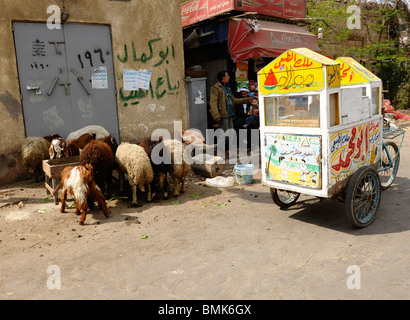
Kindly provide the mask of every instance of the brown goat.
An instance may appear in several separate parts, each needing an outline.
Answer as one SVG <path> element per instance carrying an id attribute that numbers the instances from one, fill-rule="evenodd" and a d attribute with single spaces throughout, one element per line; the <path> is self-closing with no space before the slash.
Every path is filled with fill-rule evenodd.
<path id="1" fill-rule="evenodd" d="M 73 195 L 76 205 L 76 215 L 81 215 L 79 223 L 80 225 L 84 225 L 88 208 L 87 199 L 98 202 L 103 211 L 104 215 L 108 218 L 106 202 L 105 198 L 96 184 L 93 178 L 93 169 L 92 165 L 87 164 L 84 166 L 77 166 L 67 167 L 62 171 L 61 182 L 63 189 L 61 199 L 61 207 L 60 212 L 64 214 L 67 192 Z"/>
<path id="2" fill-rule="evenodd" d="M 104 195 L 106 195 L 111 188 L 112 182 L 112 172 L 114 167 L 115 161 L 114 156 L 110 148 L 107 143 L 97 140 L 92 140 L 86 145 L 81 153 L 79 161 L 79 165 L 85 166 L 87 164 L 91 164 L 94 169 L 94 179 Z"/>
<path id="3" fill-rule="evenodd" d="M 78 138 L 76 139 L 72 139 L 68 141 L 68 151 L 69 157 L 76 156 L 80 155 L 81 152 L 84 148 L 90 141 L 95 140 L 95 134 L 85 133 Z"/>
<path id="4" fill-rule="evenodd" d="M 116 151 L 118 147 L 118 144 L 115 138 L 111 136 L 106 136 L 106 137 L 98 139 L 100 141 L 107 143 L 110 148 L 111 149 L 114 156 L 115 156 Z"/>

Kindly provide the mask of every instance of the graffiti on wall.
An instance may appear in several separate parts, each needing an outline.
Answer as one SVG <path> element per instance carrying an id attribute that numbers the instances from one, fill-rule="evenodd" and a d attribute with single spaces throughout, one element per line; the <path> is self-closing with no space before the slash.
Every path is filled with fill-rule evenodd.
<path id="1" fill-rule="evenodd" d="M 356 170 L 362 166 L 367 165 L 371 165 L 377 162 L 380 158 L 381 130 L 380 121 L 372 121 L 372 122 L 337 132 L 331 136 L 330 141 L 331 167 L 331 179 L 332 185 L 343 180 L 350 175 Z"/>
<path id="2" fill-rule="evenodd" d="M 46 56 L 45 43 L 45 42 L 38 39 L 37 39 L 33 41 L 32 42 L 32 56 L 37 57 L 44 57 Z"/>
<path id="3" fill-rule="evenodd" d="M 179 95 L 180 83 L 178 79 L 175 83 L 168 68 L 175 59 L 175 49 L 173 44 L 170 46 L 165 45 L 162 38 L 155 38 L 147 41 L 147 50 L 142 52 L 138 52 L 133 41 L 130 46 L 124 43 L 124 52 L 116 56 L 121 63 L 125 63 L 134 62 L 138 64 L 148 65 L 148 64 L 154 68 L 148 90 L 139 89 L 132 91 L 125 91 L 122 86 L 119 90 L 120 100 L 125 108 L 130 105 L 137 105 L 144 99 L 148 97 L 154 100 L 160 100 L 169 95 Z M 117 75 L 117 80 L 123 80 L 123 73 Z M 164 69 L 157 68 L 161 66 L 165 66 Z"/>
<path id="4" fill-rule="evenodd" d="M 102 48 L 97 48 L 93 50 L 93 54 L 91 51 L 86 50 L 82 56 L 82 54 L 78 54 L 77 57 L 80 63 L 82 69 L 84 69 L 84 64 L 87 60 L 88 62 L 90 67 L 94 67 L 95 62 L 98 61 L 102 63 L 100 64 L 105 64 L 105 60 L 104 55 L 110 56 L 110 52 L 109 51 L 103 52 Z M 83 62 L 83 57 L 84 55 L 84 60 Z M 93 55 L 95 55 L 94 57 L 93 59 Z"/>
<path id="5" fill-rule="evenodd" d="M 272 181 L 292 183 L 292 184 L 314 188 L 321 188 L 321 138 L 317 136 L 278 134 L 270 133 L 265 135 L 266 152 L 265 153 L 265 173 L 266 179 Z"/>

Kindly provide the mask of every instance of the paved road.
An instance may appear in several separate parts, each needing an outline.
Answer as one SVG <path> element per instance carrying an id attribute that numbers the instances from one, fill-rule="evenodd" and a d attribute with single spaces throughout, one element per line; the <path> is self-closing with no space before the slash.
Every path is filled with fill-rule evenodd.
<path id="1" fill-rule="evenodd" d="M 88 214 L 85 227 L 79 227 L 74 213 L 60 214 L 53 203 L 47 203 L 47 215 L 33 214 L 46 205 L 40 201 L 29 204 L 30 218 L 16 222 L 1 220 L 0 299 L 7 299 L 291 299 L 410 299 L 410 267 L 410 171 L 410 136 L 407 135 L 403 146 L 398 176 L 392 188 L 383 192 L 377 218 L 371 226 L 363 229 L 352 228 L 344 214 L 344 204 L 325 200 L 321 202 L 314 198 L 302 195 L 297 205 L 286 211 L 281 210 L 272 202 L 267 188 L 260 184 L 260 174 L 255 176 L 256 184 L 224 189 L 218 189 L 201 186 L 194 176 L 190 181 L 187 193 L 178 198 L 179 203 L 172 204 L 175 199 L 146 204 L 141 209 L 130 208 L 127 202 L 109 202 L 111 216 L 107 221 L 100 212 Z M 17 206 L 4 206 L 0 212 L 2 218 Z M 38 201 L 42 196 L 37 189 L 30 190 Z"/>

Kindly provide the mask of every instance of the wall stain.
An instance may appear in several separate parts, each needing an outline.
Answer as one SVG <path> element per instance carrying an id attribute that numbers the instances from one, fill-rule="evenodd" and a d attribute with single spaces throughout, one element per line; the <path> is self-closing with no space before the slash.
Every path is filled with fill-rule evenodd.
<path id="1" fill-rule="evenodd" d="M 17 161 L 12 156 L 5 154 L 0 154 L 0 177 L 1 177 L 5 175 L 12 169 L 15 167 L 16 167 Z"/>
<path id="2" fill-rule="evenodd" d="M 0 94 L 0 101 L 5 107 L 9 114 L 17 121 L 18 117 L 22 112 L 21 103 L 12 96 L 9 91 L 6 90 L 6 92 L 2 94 Z"/>

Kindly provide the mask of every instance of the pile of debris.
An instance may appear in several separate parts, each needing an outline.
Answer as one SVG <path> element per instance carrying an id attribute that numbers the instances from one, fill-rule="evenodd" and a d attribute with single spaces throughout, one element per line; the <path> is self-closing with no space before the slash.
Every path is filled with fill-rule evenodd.
<path id="1" fill-rule="evenodd" d="M 390 118 L 388 114 L 392 114 L 392 118 L 396 120 L 398 119 L 405 120 L 410 120 L 410 116 L 400 110 L 395 110 L 394 106 L 392 106 L 391 101 L 388 99 L 384 99 L 383 102 L 383 107 L 385 115 L 385 116 Z"/>

